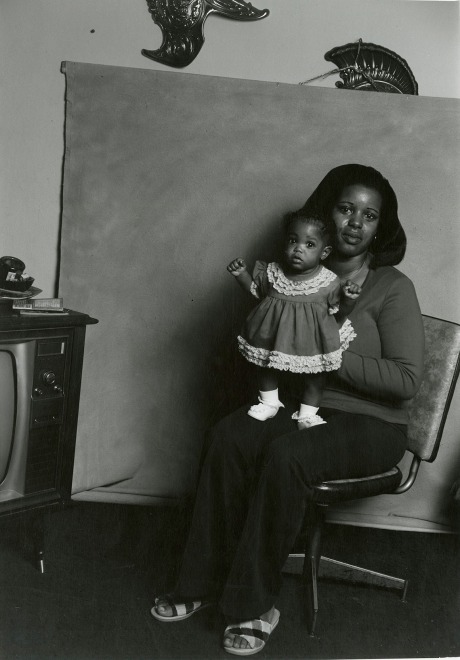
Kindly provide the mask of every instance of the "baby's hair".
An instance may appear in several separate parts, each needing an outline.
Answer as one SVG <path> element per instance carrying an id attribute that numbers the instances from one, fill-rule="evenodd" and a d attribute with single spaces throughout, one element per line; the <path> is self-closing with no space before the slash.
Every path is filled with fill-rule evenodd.
<path id="1" fill-rule="evenodd" d="M 291 224 L 296 220 L 300 220 L 306 224 L 310 224 L 316 226 L 319 230 L 323 238 L 328 242 L 330 242 L 335 232 L 335 229 L 332 223 L 323 215 L 313 208 L 305 207 L 300 210 L 289 212 L 283 217 L 283 222 L 285 233 L 287 233 Z"/>

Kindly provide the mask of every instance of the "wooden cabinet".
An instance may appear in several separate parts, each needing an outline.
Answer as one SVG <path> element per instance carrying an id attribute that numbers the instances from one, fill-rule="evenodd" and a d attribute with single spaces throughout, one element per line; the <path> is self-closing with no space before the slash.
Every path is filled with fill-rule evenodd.
<path id="1" fill-rule="evenodd" d="M 43 572 L 43 513 L 50 507 L 57 507 L 70 498 L 71 490 L 86 327 L 98 321 L 88 315 L 73 311 L 64 314 L 22 315 L 11 310 L 1 311 L 0 320 L 0 397 L 4 397 L 3 421 L 0 427 L 0 516 L 24 513 L 30 519 L 35 541 L 36 558 Z"/>

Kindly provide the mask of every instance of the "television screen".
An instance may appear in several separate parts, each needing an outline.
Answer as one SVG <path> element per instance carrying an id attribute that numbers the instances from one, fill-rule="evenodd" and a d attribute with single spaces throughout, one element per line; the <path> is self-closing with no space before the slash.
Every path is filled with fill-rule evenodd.
<path id="1" fill-rule="evenodd" d="M 0 484 L 5 480 L 13 449 L 16 404 L 15 379 L 15 360 L 13 355 L 9 350 L 4 350 L 0 346 Z"/>

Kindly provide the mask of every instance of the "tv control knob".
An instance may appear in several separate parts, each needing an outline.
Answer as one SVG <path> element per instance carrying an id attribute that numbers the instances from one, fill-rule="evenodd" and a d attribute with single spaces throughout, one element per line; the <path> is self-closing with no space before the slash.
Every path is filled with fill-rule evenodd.
<path id="1" fill-rule="evenodd" d="M 45 371 L 41 373 L 41 379 L 44 384 L 49 385 L 53 385 L 56 381 L 56 376 L 55 372 L 51 371 Z"/>
<path id="2" fill-rule="evenodd" d="M 33 393 L 38 396 L 44 395 L 43 394 L 43 390 L 42 390 L 39 388 L 34 388 Z"/>

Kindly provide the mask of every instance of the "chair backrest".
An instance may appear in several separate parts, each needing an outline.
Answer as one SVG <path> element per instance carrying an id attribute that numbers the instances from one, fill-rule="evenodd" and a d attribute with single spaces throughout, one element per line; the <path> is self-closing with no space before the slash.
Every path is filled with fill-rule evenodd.
<path id="1" fill-rule="evenodd" d="M 460 366 L 460 325 L 447 321 L 424 315 L 423 319 L 425 334 L 425 357 L 423 381 L 417 394 L 411 401 L 409 411 L 410 416 L 408 430 L 408 449 L 422 460 L 431 462 L 436 458 L 445 422 L 455 388 Z"/>

